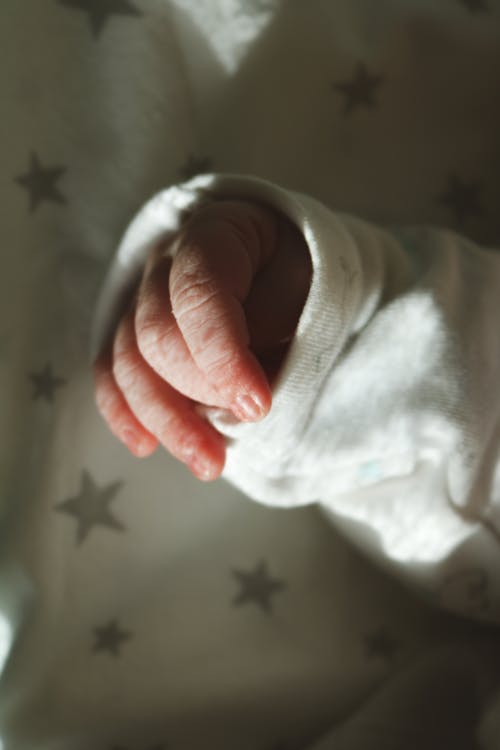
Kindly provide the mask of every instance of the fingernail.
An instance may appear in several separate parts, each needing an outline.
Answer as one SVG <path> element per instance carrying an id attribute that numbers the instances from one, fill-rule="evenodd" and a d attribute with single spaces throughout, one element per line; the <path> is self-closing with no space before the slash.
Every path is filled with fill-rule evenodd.
<path id="1" fill-rule="evenodd" d="M 259 399 L 254 395 L 244 394 L 236 397 L 234 404 L 233 410 L 237 417 L 245 421 L 255 421 L 260 419 L 266 414 L 263 406 Z"/>
<path id="2" fill-rule="evenodd" d="M 210 462 L 207 461 L 198 457 L 197 457 L 190 460 L 189 467 L 194 474 L 201 480 L 206 481 L 212 479 L 214 476 L 213 467 Z"/>

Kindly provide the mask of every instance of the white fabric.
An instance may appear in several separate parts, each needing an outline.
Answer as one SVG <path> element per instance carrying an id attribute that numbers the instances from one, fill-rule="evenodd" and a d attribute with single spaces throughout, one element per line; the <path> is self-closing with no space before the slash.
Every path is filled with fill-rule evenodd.
<path id="1" fill-rule="evenodd" d="M 334 522 L 337 516 L 360 524 L 361 547 L 367 530 L 375 540 L 371 551 L 399 568 L 403 574 L 435 589 L 443 571 L 453 574 L 453 566 L 443 566 L 459 548 L 472 541 L 471 563 L 487 569 L 492 600 L 488 616 L 500 622 L 500 526 L 497 532 L 493 518 L 500 502 L 492 477 L 500 471 L 499 439 L 499 405 L 491 400 L 500 377 L 500 339 L 496 333 L 500 316 L 500 254 L 484 250 L 454 232 L 422 228 L 382 230 L 349 216 L 335 214 L 310 197 L 284 190 L 259 179 L 204 175 L 183 186 L 172 187 L 151 199 L 135 218 L 118 250 L 101 294 L 95 323 L 93 353 L 111 330 L 122 289 L 127 290 L 155 242 L 181 227 L 183 211 L 194 208 L 197 202 L 226 197 L 260 200 L 285 213 L 302 231 L 310 249 L 313 271 L 312 284 L 289 353 L 275 386 L 271 414 L 257 424 L 240 423 L 222 410 L 207 409 L 210 420 L 229 440 L 224 476 L 249 496 L 264 503 L 288 508 L 319 501 Z M 422 564 L 434 566 L 434 576 L 419 572 Z"/>
<path id="2" fill-rule="evenodd" d="M 500 19 L 497 0 L 310 0 L 2 0 L 0 7 L 1 158 L 0 389 L 0 745 L 3 750 L 321 750 L 499 749 L 500 696 L 498 628 L 481 622 L 495 619 L 496 547 L 484 537 L 483 526 L 494 527 L 500 476 L 486 477 L 494 453 L 469 456 L 491 491 L 466 490 L 473 473 L 449 472 L 460 484 L 448 484 L 458 528 L 440 562 L 409 562 L 392 533 L 386 539 L 365 520 L 375 503 L 389 519 L 376 462 L 366 462 L 357 481 L 365 484 L 342 497 L 363 518 L 352 518 L 336 506 L 333 527 L 317 504 L 287 508 L 252 502 L 229 482 L 200 483 L 162 450 L 144 461 L 135 460 L 109 433 L 96 411 L 89 360 L 89 331 L 99 289 L 126 226 L 150 196 L 202 172 L 256 176 L 283 188 L 281 195 L 309 195 L 336 213 L 360 246 L 361 223 L 348 224 L 347 214 L 382 224 L 445 226 L 483 246 L 499 247 Z M 495 423 L 497 399 L 486 390 L 470 394 L 475 410 L 484 398 L 481 424 Z M 495 443 L 466 422 L 467 449 Z M 476 319 L 482 298 L 471 284 L 470 319 Z M 398 494 L 398 523 L 409 521 Z M 472 499 L 492 499 L 491 506 L 476 507 Z M 330 374 L 340 373 L 346 348 Z M 395 232 L 394 245 L 412 246 Z M 409 374 L 415 369 L 425 364 L 414 356 Z M 262 498 L 272 490 L 262 478 Z"/>

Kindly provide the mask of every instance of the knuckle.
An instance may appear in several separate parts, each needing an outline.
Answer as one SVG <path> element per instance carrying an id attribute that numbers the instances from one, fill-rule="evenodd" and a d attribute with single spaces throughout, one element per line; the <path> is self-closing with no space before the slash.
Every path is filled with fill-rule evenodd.
<path id="1" fill-rule="evenodd" d="M 194 280 L 185 280 L 183 285 L 176 289 L 172 307 L 175 318 L 179 326 L 186 335 L 194 334 L 198 335 L 206 329 L 216 330 L 224 324 L 224 312 L 223 305 L 224 295 L 216 282 L 213 278 L 198 279 Z"/>
<path id="2" fill-rule="evenodd" d="M 113 388 L 108 387 L 106 388 L 97 388 L 95 394 L 95 403 L 100 414 L 111 429 L 115 433 L 121 430 L 123 423 L 127 421 L 126 411 L 119 396 Z"/>
<path id="3" fill-rule="evenodd" d="M 210 303 L 210 299 L 203 302 L 200 302 L 196 308 L 192 308 L 181 313 L 177 319 L 179 327 L 186 339 L 190 341 L 190 346 L 195 357 L 204 352 L 220 346 L 219 339 L 223 338 L 226 327 L 226 322 L 223 313 Z"/>
<path id="4" fill-rule="evenodd" d="M 115 434 L 122 431 L 123 424 L 129 420 L 124 419 L 123 408 L 118 405 L 115 400 L 109 400 L 103 403 L 102 410 L 101 412 L 109 426 L 110 426 Z"/>
<path id="5" fill-rule="evenodd" d="M 191 313 L 213 297 L 218 291 L 217 285 L 213 276 L 208 271 L 201 268 L 198 264 L 189 264 L 177 272 L 172 278 L 170 292 L 173 310 L 176 317 Z"/>
<path id="6" fill-rule="evenodd" d="M 210 381 L 217 382 L 221 385 L 225 384 L 226 381 L 230 381 L 233 379 L 233 375 L 236 365 L 234 356 L 230 351 L 222 350 L 210 358 L 210 360 L 205 362 L 204 366 L 204 370 L 207 376 Z"/>
<path id="7" fill-rule="evenodd" d="M 139 351 L 146 361 L 151 362 L 155 362 L 158 358 L 158 353 L 163 348 L 167 334 L 161 320 L 155 316 L 147 316 L 137 315 L 135 323 L 135 329 L 137 346 Z"/>
<path id="8" fill-rule="evenodd" d="M 100 413 L 107 419 L 111 411 L 110 406 L 116 399 L 116 395 L 111 372 L 107 368 L 105 369 L 100 365 L 95 364 L 93 369 L 94 375 L 94 401 Z"/>
<path id="9" fill-rule="evenodd" d="M 138 377 L 140 369 L 140 362 L 137 356 L 130 352 L 125 350 L 119 350 L 115 355 L 113 359 L 112 372 L 115 379 L 121 390 L 129 390 L 134 384 Z"/>
<path id="10" fill-rule="evenodd" d="M 113 399 L 112 395 L 109 388 L 105 388 L 101 383 L 97 383 L 95 389 L 94 397 L 95 403 L 100 413 L 104 417 L 108 420 L 111 412 L 111 403 Z"/>
<path id="11" fill-rule="evenodd" d="M 163 409 L 159 406 L 157 396 L 153 389 L 146 388 L 144 392 L 140 394 L 139 398 L 134 399 L 133 406 L 135 415 L 144 426 L 151 432 L 155 434 L 165 427 L 166 420 L 164 418 Z"/>
<path id="12" fill-rule="evenodd" d="M 198 442 L 195 428 L 182 416 L 175 412 L 162 415 L 162 421 L 161 428 L 158 432 L 158 437 L 160 441 L 164 446 L 173 456 L 182 461 L 188 460 L 196 454 Z"/>

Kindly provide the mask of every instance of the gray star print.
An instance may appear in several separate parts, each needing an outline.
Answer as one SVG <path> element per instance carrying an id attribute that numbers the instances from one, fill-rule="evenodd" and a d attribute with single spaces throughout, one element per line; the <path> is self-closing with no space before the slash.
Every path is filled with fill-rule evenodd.
<path id="1" fill-rule="evenodd" d="M 122 630 L 115 618 L 107 624 L 103 626 L 94 628 L 95 641 L 93 649 L 94 652 L 101 651 L 107 651 L 114 656 L 119 656 L 122 643 L 132 638 L 132 633 Z"/>
<path id="2" fill-rule="evenodd" d="M 383 80 L 383 77 L 379 75 L 370 75 L 366 67 L 363 63 L 358 63 L 356 67 L 354 76 L 351 81 L 335 83 L 333 87 L 342 93 L 345 97 L 344 104 L 344 115 L 350 114 L 355 109 L 364 106 L 372 109 L 376 105 L 375 94 L 376 90 Z"/>
<path id="3" fill-rule="evenodd" d="M 66 380 L 56 376 L 52 373 L 51 365 L 47 363 L 42 371 L 38 372 L 33 372 L 29 374 L 33 387 L 33 399 L 43 398 L 52 403 L 55 391 L 59 387 L 66 384 Z"/>
<path id="4" fill-rule="evenodd" d="M 458 0 L 463 5 L 472 13 L 485 12 L 489 11 L 489 8 L 485 1 L 486 0 Z"/>
<path id="5" fill-rule="evenodd" d="M 68 7 L 75 8 L 84 12 L 88 13 L 91 26 L 93 33 L 97 37 L 105 26 L 110 16 L 114 15 L 131 16 L 139 17 L 143 15 L 129 0 L 59 0 L 60 4 Z"/>
<path id="6" fill-rule="evenodd" d="M 450 208 L 454 214 L 456 222 L 459 226 L 463 226 L 465 222 L 468 218 L 482 213 L 479 199 L 480 185 L 476 183 L 470 183 L 468 184 L 461 180 L 455 175 L 451 175 L 447 192 L 439 197 L 440 202 Z"/>
<path id="7" fill-rule="evenodd" d="M 398 644 L 387 632 L 384 627 L 370 633 L 365 636 L 365 644 L 367 656 L 368 658 L 377 657 L 384 659 L 389 660 L 393 657 L 398 648 Z"/>
<path id="8" fill-rule="evenodd" d="M 21 175 L 16 178 L 16 182 L 28 191 L 30 199 L 30 213 L 34 212 L 37 207 L 43 200 L 55 202 L 61 204 L 66 204 L 66 199 L 59 191 L 55 184 L 66 170 L 64 167 L 54 167 L 48 168 L 42 166 L 39 161 L 36 153 L 31 152 L 30 170 L 25 174 Z"/>
<path id="9" fill-rule="evenodd" d="M 211 159 L 207 157 L 198 157 L 191 154 L 179 171 L 179 175 L 185 180 L 189 180 L 197 175 L 213 171 L 213 165 Z"/>
<path id="10" fill-rule="evenodd" d="M 101 488 L 96 485 L 88 472 L 85 469 L 82 473 L 82 480 L 81 489 L 79 494 L 60 503 L 56 506 L 56 510 L 66 513 L 75 517 L 78 523 L 77 534 L 77 543 L 81 544 L 93 528 L 100 525 L 119 531 L 123 531 L 125 526 L 110 513 L 109 506 L 122 484 L 118 481 Z"/>
<path id="11" fill-rule="evenodd" d="M 238 580 L 241 586 L 241 590 L 233 601 L 233 605 L 238 606 L 247 602 L 253 602 L 263 609 L 267 613 L 271 613 L 271 596 L 283 589 L 287 585 L 282 581 L 270 578 L 267 569 L 267 565 L 265 561 L 261 561 L 256 567 L 254 571 L 247 572 L 239 570 L 233 570 L 232 573 Z"/>

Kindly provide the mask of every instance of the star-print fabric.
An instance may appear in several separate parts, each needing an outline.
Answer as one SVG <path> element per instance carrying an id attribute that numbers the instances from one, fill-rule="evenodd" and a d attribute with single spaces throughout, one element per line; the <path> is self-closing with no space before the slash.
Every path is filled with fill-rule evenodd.
<path id="1" fill-rule="evenodd" d="M 470 560 L 448 572 L 430 605 L 349 543 L 351 529 L 340 535 L 316 508 L 272 509 L 255 504 L 224 481 L 203 485 L 160 449 L 147 460 L 135 460 L 109 433 L 95 409 L 89 354 L 90 325 L 99 288 L 126 225 L 151 194 L 205 171 L 255 175 L 315 197 L 331 208 L 384 224 L 425 224 L 449 228 L 485 245 L 500 246 L 500 5 L 498 0 L 383 0 L 310 0 L 2 0 L 0 15 L 2 110 L 2 269 L 0 287 L 0 750 L 361 750 L 500 748 L 500 649 L 497 630 L 476 621 L 491 606 L 488 574 Z M 369 460 L 359 471 L 370 483 L 381 468 Z M 457 605 L 470 619 L 449 614 Z"/>

